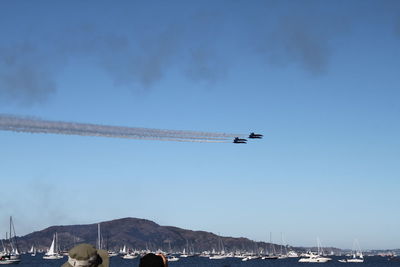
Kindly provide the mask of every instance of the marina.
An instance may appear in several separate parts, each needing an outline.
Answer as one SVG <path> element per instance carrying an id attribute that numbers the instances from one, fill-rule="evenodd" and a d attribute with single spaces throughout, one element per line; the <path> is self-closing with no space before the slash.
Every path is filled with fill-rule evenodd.
<path id="1" fill-rule="evenodd" d="M 353 240 L 353 246 L 351 250 L 343 250 L 335 248 L 324 248 L 319 238 L 315 239 L 317 246 L 313 248 L 294 248 L 286 244 L 283 239 L 283 233 L 281 233 L 281 245 L 272 244 L 272 232 L 269 236 L 270 243 L 255 242 L 247 239 L 248 245 L 246 250 L 241 242 L 242 249 L 237 249 L 228 241 L 233 239 L 209 233 L 206 243 L 214 243 L 209 250 L 199 250 L 200 242 L 196 243 L 195 232 L 191 232 L 192 239 L 180 239 L 181 248 L 172 244 L 171 238 L 167 241 L 168 246 L 163 249 L 163 242 L 157 242 L 153 243 L 149 240 L 145 241 L 146 249 L 140 249 L 128 241 L 122 246 L 120 240 L 113 239 L 117 244 L 109 248 L 108 237 L 105 241 L 102 231 L 115 228 L 120 230 L 122 223 L 129 229 L 136 231 L 138 225 L 152 225 L 155 229 L 164 228 L 150 221 L 134 218 L 125 218 L 105 223 L 109 228 L 101 227 L 101 223 L 89 225 L 79 225 L 80 229 L 92 229 L 94 241 L 79 242 L 96 244 L 97 250 L 107 251 L 112 266 L 135 266 L 141 257 L 149 253 L 164 254 L 172 265 L 183 266 L 298 266 L 310 263 L 328 263 L 329 265 L 358 264 L 378 266 L 383 266 L 400 263 L 399 259 L 394 252 L 382 254 L 363 252 L 357 239 Z M 59 235 L 56 230 L 52 235 L 51 243 L 48 248 L 36 240 L 31 240 L 28 244 L 23 237 L 16 238 L 15 227 L 11 216 L 9 222 L 9 231 L 6 235 L 6 239 L 1 240 L 2 248 L 0 255 L 0 265 L 18 264 L 22 266 L 58 266 L 64 261 L 68 260 L 68 250 L 77 245 L 76 240 L 83 240 L 77 236 L 73 236 L 74 243 L 61 250 Z M 69 234 L 67 229 L 78 229 L 73 226 L 63 226 L 64 236 Z M 180 230 L 184 235 L 189 230 L 174 228 L 175 231 Z M 49 232 L 45 229 L 45 235 L 48 239 Z M 274 248 L 279 245 L 279 252 Z M 131 234 L 126 237 L 135 238 Z M 40 236 L 40 230 L 35 234 Z M 19 242 L 23 243 L 22 250 Z M 179 245 L 179 239 L 175 241 Z M 143 232 L 138 234 L 142 236 Z"/>
<path id="2" fill-rule="evenodd" d="M 301 266 L 307 266 L 310 264 L 304 263 L 299 263 L 297 258 L 289 258 L 276 260 L 272 261 L 259 259 L 254 259 L 246 261 L 242 261 L 240 258 L 230 257 L 218 260 L 210 260 L 209 258 L 201 257 L 185 257 L 180 259 L 177 261 L 169 261 L 169 266 L 172 267 L 177 266 L 210 267 L 237 267 L 253 267 L 274 266 L 278 267 Z M 51 261 L 42 259 L 43 255 L 38 253 L 37 256 L 33 257 L 28 254 L 22 255 L 21 259 L 22 259 L 18 266 L 25 267 L 59 267 L 66 261 L 67 257 Z M 369 267 L 400 266 L 400 262 L 389 261 L 389 257 L 374 256 L 366 258 L 365 262 L 360 265 L 362 266 Z M 110 258 L 110 267 L 139 266 L 139 259 L 137 258 L 130 260 L 126 260 L 119 256 Z M 338 261 L 342 257 L 334 256 L 327 266 L 353 266 L 354 264 L 359 267 L 359 264 L 352 263 L 352 264 L 341 263 Z"/>

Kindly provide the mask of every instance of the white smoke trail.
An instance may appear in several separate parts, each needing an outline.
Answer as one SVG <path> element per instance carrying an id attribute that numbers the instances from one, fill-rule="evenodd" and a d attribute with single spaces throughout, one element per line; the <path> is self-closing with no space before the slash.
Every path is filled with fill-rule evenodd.
<path id="1" fill-rule="evenodd" d="M 129 127 L 111 126 L 92 124 L 70 122 L 52 121 L 14 116 L 0 114 L 0 130 L 19 132 L 38 133 L 47 133 L 73 135 L 109 137 L 114 138 L 144 139 L 149 140 L 173 141 L 186 142 L 212 142 L 218 143 L 231 141 L 235 137 L 244 135 L 238 134 L 216 133 L 208 132 L 186 131 L 171 130 Z"/>

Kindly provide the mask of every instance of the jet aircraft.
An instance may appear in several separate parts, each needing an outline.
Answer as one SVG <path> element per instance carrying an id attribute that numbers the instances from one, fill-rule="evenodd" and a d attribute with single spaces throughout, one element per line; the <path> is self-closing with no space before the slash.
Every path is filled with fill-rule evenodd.
<path id="1" fill-rule="evenodd" d="M 263 138 L 263 135 L 261 134 L 256 134 L 253 132 L 251 133 L 250 134 L 248 138 L 255 139 L 259 139 Z"/>
<path id="2" fill-rule="evenodd" d="M 241 143 L 246 144 L 247 143 L 247 139 L 243 139 L 236 137 L 233 141 L 233 143 L 237 143 L 240 144 Z"/>

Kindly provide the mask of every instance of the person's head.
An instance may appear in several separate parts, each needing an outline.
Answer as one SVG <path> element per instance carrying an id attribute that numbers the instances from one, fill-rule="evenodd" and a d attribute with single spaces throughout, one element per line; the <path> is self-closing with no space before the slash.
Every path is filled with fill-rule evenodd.
<path id="1" fill-rule="evenodd" d="M 149 253 L 140 258 L 140 260 L 139 267 L 168 267 L 168 265 L 166 257 L 162 254 L 157 254 Z"/>
<path id="2" fill-rule="evenodd" d="M 109 267 L 109 262 L 108 255 L 106 251 L 98 250 L 92 245 L 88 244 L 79 244 L 71 249 L 68 253 L 68 261 L 61 267 Z"/>

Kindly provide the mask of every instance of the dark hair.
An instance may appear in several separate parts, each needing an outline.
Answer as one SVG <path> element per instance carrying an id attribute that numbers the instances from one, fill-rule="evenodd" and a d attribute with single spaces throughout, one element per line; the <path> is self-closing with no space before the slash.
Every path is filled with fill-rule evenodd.
<path id="1" fill-rule="evenodd" d="M 164 263 L 162 257 L 158 255 L 156 255 L 152 253 L 149 253 L 140 258 L 140 260 L 139 267 L 164 267 Z"/>

